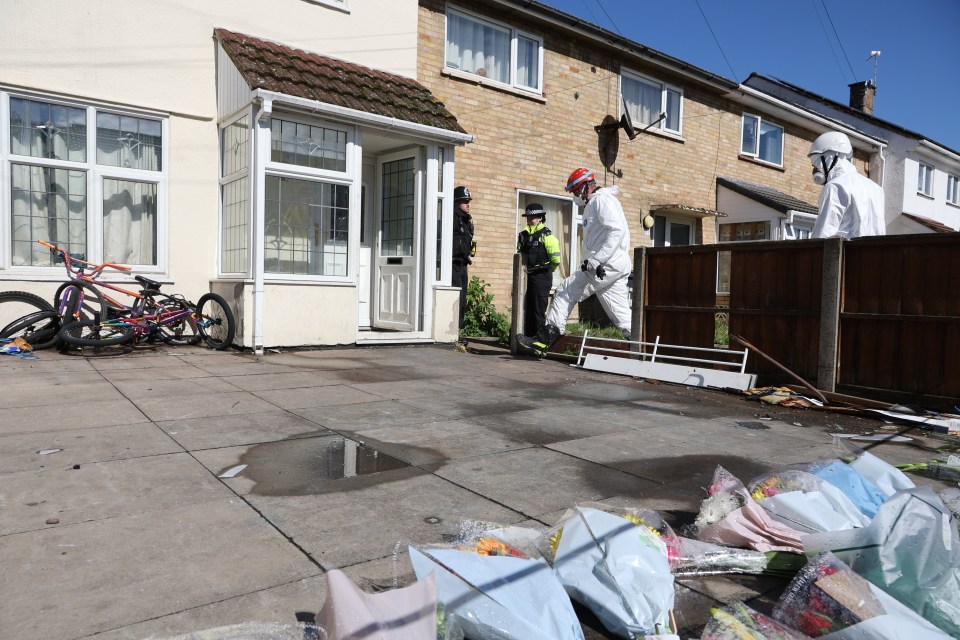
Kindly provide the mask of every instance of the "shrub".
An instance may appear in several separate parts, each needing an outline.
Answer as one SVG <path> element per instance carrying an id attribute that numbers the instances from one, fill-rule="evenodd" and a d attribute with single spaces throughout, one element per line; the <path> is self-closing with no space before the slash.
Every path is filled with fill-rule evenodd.
<path id="1" fill-rule="evenodd" d="M 493 295 L 487 291 L 489 285 L 481 279 L 474 276 L 469 281 L 467 291 L 467 299 L 462 334 L 466 336 L 493 336 L 498 338 L 502 344 L 509 344 L 510 327 L 510 319 L 504 314 L 499 312 L 493 302 Z"/>

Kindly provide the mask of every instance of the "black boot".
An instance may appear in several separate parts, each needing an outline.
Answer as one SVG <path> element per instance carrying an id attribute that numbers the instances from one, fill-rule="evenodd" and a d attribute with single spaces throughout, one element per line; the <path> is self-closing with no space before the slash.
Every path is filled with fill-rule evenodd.
<path id="1" fill-rule="evenodd" d="M 544 357 L 551 346 L 559 338 L 561 334 L 559 329 L 552 325 L 547 324 L 537 332 L 537 336 L 528 336 L 521 334 L 517 334 L 518 353 L 524 355 L 534 355 L 538 357 Z"/>

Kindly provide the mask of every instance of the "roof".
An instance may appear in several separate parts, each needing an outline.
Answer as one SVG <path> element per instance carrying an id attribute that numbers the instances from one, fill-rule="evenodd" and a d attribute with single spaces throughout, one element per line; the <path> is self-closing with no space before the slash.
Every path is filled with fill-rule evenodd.
<path id="1" fill-rule="evenodd" d="M 867 114 L 862 111 L 812 92 L 808 90 L 775 77 L 769 77 L 753 72 L 744 84 L 753 88 L 763 91 L 756 83 L 750 83 L 754 78 L 776 85 L 803 96 L 830 108 L 835 109 L 876 126 L 896 132 L 907 137 L 919 140 L 928 140 L 953 153 L 960 153 L 919 133 L 910 130 L 889 121 Z M 808 109 L 825 117 L 830 117 L 825 114 L 815 111 L 808 106 L 794 102 L 793 104 Z"/>
<path id="2" fill-rule="evenodd" d="M 815 214 L 819 212 L 818 207 L 772 188 L 721 177 L 717 177 L 717 184 L 774 209 L 785 214 L 790 211 L 796 211 L 806 213 Z"/>
<path id="3" fill-rule="evenodd" d="M 719 211 L 691 205 L 677 203 L 675 204 L 659 204 L 651 205 L 651 212 L 667 214 L 676 214 L 699 218 L 711 216 L 718 217 L 726 217 L 727 214 Z"/>
<path id="4" fill-rule="evenodd" d="M 902 215 L 938 233 L 952 233 L 956 230 L 936 220 L 907 213 L 904 212 Z"/>
<path id="5" fill-rule="evenodd" d="M 262 89 L 350 109 L 460 133 L 467 133 L 448 110 L 427 88 L 411 78 L 374 69 L 219 28 L 215 32 L 215 36 L 248 85 L 253 89 Z"/>

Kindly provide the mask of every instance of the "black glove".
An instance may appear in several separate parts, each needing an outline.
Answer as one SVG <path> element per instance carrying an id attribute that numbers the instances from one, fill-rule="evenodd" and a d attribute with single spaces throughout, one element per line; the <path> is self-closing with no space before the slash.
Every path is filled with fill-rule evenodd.
<path id="1" fill-rule="evenodd" d="M 604 268 L 603 265 L 598 265 L 595 270 L 596 276 L 598 280 L 603 280 L 605 277 L 606 273 Z"/>
<path id="2" fill-rule="evenodd" d="M 589 270 L 589 260 L 584 260 L 581 266 L 581 270 L 584 272 L 588 272 Z"/>

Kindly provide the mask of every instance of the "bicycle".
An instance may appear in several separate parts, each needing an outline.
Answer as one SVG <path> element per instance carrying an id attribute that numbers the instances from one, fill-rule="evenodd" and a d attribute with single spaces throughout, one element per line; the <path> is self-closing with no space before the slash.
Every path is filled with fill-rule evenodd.
<path id="1" fill-rule="evenodd" d="M 59 287 L 55 295 L 53 311 L 38 311 L 30 320 L 34 322 L 53 313 L 61 320 L 57 338 L 64 343 L 75 346 L 100 348 L 159 339 L 171 344 L 196 344 L 202 340 L 213 349 L 222 350 L 232 345 L 235 334 L 235 319 L 225 300 L 216 293 L 203 294 L 196 304 L 177 294 L 167 294 L 160 291 L 161 283 L 140 275 L 133 277 L 142 287 L 138 293 L 101 280 L 105 268 L 129 272 L 129 267 L 112 263 L 93 263 L 70 255 L 66 250 L 39 239 L 37 242 L 49 248 L 57 261 L 63 261 L 70 280 Z M 134 299 L 132 305 L 126 305 L 104 293 L 105 289 L 121 293 Z M 27 316 L 19 322 L 29 322 Z"/>

